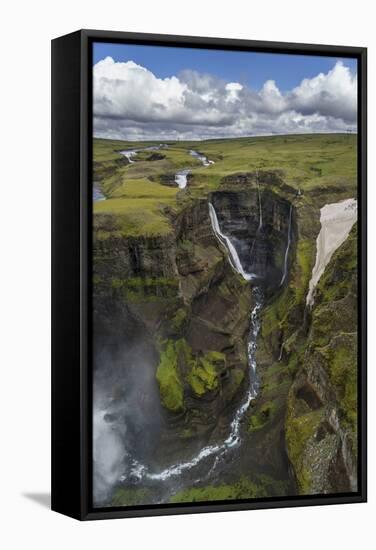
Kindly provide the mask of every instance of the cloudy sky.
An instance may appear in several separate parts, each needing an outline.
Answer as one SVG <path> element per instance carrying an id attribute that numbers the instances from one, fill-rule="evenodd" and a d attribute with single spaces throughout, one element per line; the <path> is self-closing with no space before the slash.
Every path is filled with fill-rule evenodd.
<path id="1" fill-rule="evenodd" d="M 198 139 L 296 133 L 356 131 L 357 107 L 357 86 L 356 61 L 348 58 L 341 60 L 327 57 L 256 53 L 153 46 L 134 46 L 119 44 L 96 43 L 94 47 L 93 87 L 94 133 L 96 137 L 137 140 Z"/>

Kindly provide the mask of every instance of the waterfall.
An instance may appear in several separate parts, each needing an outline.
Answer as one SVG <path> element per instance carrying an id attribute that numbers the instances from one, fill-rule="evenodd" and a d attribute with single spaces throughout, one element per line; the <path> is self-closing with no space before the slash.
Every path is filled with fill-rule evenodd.
<path id="1" fill-rule="evenodd" d="M 187 186 L 188 180 L 187 176 L 191 173 L 191 169 L 186 168 L 179 171 L 175 174 L 175 182 L 181 190 Z M 206 156 L 200 155 L 197 151 L 191 150 L 188 153 L 198 159 L 205 167 L 209 166 L 214 163 L 214 161 L 208 160 Z"/>
<path id="2" fill-rule="evenodd" d="M 257 364 L 256 362 L 257 340 L 260 329 L 259 314 L 263 304 L 263 293 L 260 287 L 253 287 L 252 292 L 254 304 L 250 313 L 250 322 L 247 345 L 248 363 L 248 386 L 246 392 L 231 421 L 227 437 L 222 442 L 205 446 L 190 460 L 172 465 L 159 472 L 153 472 L 148 465 L 142 463 L 128 453 L 124 453 L 124 459 L 127 463 L 126 472 L 124 462 L 122 475 L 118 476 L 118 480 L 122 483 L 129 481 L 133 482 L 146 480 L 155 481 L 165 481 L 173 477 L 179 476 L 195 467 L 203 460 L 213 457 L 214 461 L 208 473 L 209 476 L 225 457 L 230 450 L 238 447 L 241 443 L 241 434 L 242 422 L 250 406 L 251 401 L 257 396 L 259 385 L 256 373 Z M 246 281 L 254 278 L 253 274 L 246 273 L 242 265 L 237 252 L 229 237 L 221 231 L 216 212 L 213 206 L 209 201 L 209 213 L 214 233 L 220 243 L 227 251 L 230 264 Z M 112 438 L 117 434 L 109 432 Z M 114 469 L 117 471 L 118 463 Z M 260 225 L 262 226 L 262 216 Z"/>
<path id="3" fill-rule="evenodd" d="M 227 249 L 229 256 L 228 256 L 230 264 L 236 272 L 237 271 L 247 281 L 251 280 L 255 278 L 254 274 L 245 272 L 242 265 L 235 247 L 232 243 L 229 237 L 222 233 L 219 224 L 216 212 L 212 204 L 209 201 L 209 213 L 212 225 L 213 230 L 219 242 Z"/>
<path id="4" fill-rule="evenodd" d="M 250 264 L 252 263 L 253 253 L 254 247 L 258 236 L 263 227 L 262 206 L 260 188 L 258 180 L 258 173 L 256 173 L 257 186 L 258 194 L 259 214 L 259 224 L 257 229 L 256 234 L 253 240 L 251 249 L 250 254 Z"/>
<path id="5" fill-rule="evenodd" d="M 202 155 L 196 151 L 194 150 L 190 150 L 189 153 L 192 156 L 198 159 L 202 164 L 202 165 L 206 167 L 212 165 L 210 164 L 214 164 L 214 161 L 208 160 L 208 158 L 206 156 Z"/>
<path id="6" fill-rule="evenodd" d="M 120 478 L 124 468 L 124 460 L 127 455 L 124 445 L 124 441 L 126 433 L 126 426 L 118 422 L 114 422 L 109 419 L 111 411 L 111 403 L 102 396 L 98 396 L 98 390 L 95 388 L 93 412 L 93 489 L 94 497 L 97 502 L 102 502 L 107 499 L 111 490 Z"/>
<path id="7" fill-rule="evenodd" d="M 175 178 L 175 182 L 178 186 L 180 189 L 184 189 L 187 185 L 187 177 L 190 173 L 192 171 L 188 169 L 184 169 L 176 173 Z"/>
<path id="8" fill-rule="evenodd" d="M 263 295 L 260 287 L 253 287 L 253 294 L 255 303 L 250 316 L 250 326 L 247 350 L 248 354 L 249 384 L 248 389 L 240 405 L 236 411 L 230 425 L 229 436 L 221 443 L 206 446 L 193 458 L 189 461 L 173 465 L 157 473 L 150 472 L 147 466 L 140 463 L 136 460 L 133 460 L 130 468 L 130 476 L 139 480 L 146 479 L 157 481 L 164 481 L 172 477 L 181 475 L 185 471 L 192 469 L 196 466 L 204 459 L 212 456 L 216 456 L 215 462 L 211 470 L 212 471 L 229 450 L 238 446 L 241 441 L 240 433 L 242 420 L 249 407 L 251 402 L 257 395 L 259 385 L 256 376 L 256 361 L 257 339 L 260 330 L 259 313 L 263 303 Z M 129 476 L 122 476 L 119 481 L 124 481 Z"/>
<path id="9" fill-rule="evenodd" d="M 127 158 L 130 164 L 135 162 L 131 158 L 137 155 L 137 151 L 135 150 L 123 150 L 125 151 L 121 151 L 120 153 Z"/>
<path id="10" fill-rule="evenodd" d="M 146 479 L 152 481 L 164 481 L 180 475 L 184 472 L 192 469 L 205 459 L 215 457 L 214 462 L 209 472 L 210 475 L 220 462 L 230 450 L 240 445 L 241 441 L 241 428 L 242 422 L 252 400 L 257 396 L 259 385 L 256 374 L 256 362 L 257 340 L 260 329 L 259 314 L 263 304 L 263 293 L 260 287 L 253 287 L 252 294 L 254 305 L 250 314 L 250 326 L 248 334 L 247 350 L 248 358 L 248 378 L 249 382 L 247 390 L 231 421 L 228 435 L 225 440 L 220 443 L 204 446 L 192 460 L 172 465 L 159 472 L 152 472 L 148 466 L 131 457 L 127 456 L 130 463 L 126 473 L 119 478 L 120 482 L 124 482 L 128 479 L 141 481 Z M 230 263 L 235 270 L 247 280 L 253 279 L 254 275 L 246 273 L 243 268 L 236 250 L 228 237 L 221 232 L 216 212 L 213 206 L 209 201 L 209 213 L 214 233 L 219 241 L 227 250 Z"/>
<path id="11" fill-rule="evenodd" d="M 283 275 L 280 284 L 281 287 L 284 283 L 287 275 L 288 259 L 289 250 L 291 242 L 291 232 L 292 212 L 292 204 L 290 204 L 289 223 L 288 230 L 287 243 L 285 253 L 284 262 L 284 266 Z"/>

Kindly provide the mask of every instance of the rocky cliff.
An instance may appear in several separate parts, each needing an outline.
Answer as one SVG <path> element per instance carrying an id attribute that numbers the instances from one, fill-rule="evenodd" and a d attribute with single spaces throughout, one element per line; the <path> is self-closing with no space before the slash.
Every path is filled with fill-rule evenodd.
<path id="1" fill-rule="evenodd" d="M 149 502 L 172 497 L 178 502 L 195 499 L 238 498 L 347 491 L 356 489 L 356 302 L 356 236 L 355 229 L 333 257 L 319 283 L 312 311 L 306 309 L 306 297 L 315 257 L 315 241 L 320 228 L 320 208 L 327 202 L 349 197 L 348 188 L 323 184 L 304 193 L 288 183 L 281 169 L 230 173 L 222 178 L 215 189 L 200 189 L 193 174 L 190 189 L 179 192 L 174 203 L 166 201 L 158 211 L 158 224 L 142 232 L 142 216 L 137 231 L 128 231 L 123 213 L 98 212 L 94 218 L 93 265 L 95 368 L 101 371 L 101 380 L 108 379 L 113 403 L 128 403 L 119 414 L 127 417 L 127 440 L 136 460 L 147 462 L 154 471 L 190 459 L 206 445 L 217 445 L 228 436 L 228 427 L 249 383 L 248 344 L 251 312 L 255 302 L 253 288 L 262 288 L 263 303 L 257 349 L 258 393 L 242 420 L 242 444 L 240 449 L 222 464 L 217 476 L 208 477 L 208 469 L 200 469 L 191 480 L 188 475 L 172 486 L 164 481 L 164 494 L 155 482 L 149 483 L 147 495 L 140 492 L 133 479 L 118 483 L 113 502 L 120 504 Z M 215 233 L 209 213 L 209 203 L 213 204 L 222 233 L 230 236 L 244 270 L 252 276 L 251 282 L 244 279 L 230 263 L 228 250 Z M 107 419 L 109 423 L 116 421 L 116 415 Z"/>
<path id="2" fill-rule="evenodd" d="M 289 455 L 294 466 L 300 492 L 306 494 L 357 491 L 357 285 L 357 232 L 355 226 L 345 243 L 336 251 L 319 283 L 314 305 L 306 321 L 305 334 L 300 347 L 297 361 L 295 378 L 289 393 L 286 421 L 286 438 Z"/>

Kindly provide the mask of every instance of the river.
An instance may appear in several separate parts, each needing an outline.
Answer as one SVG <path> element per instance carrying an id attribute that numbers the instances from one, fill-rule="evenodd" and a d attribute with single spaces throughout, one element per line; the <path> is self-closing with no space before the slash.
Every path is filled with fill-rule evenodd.
<path id="1" fill-rule="evenodd" d="M 191 169 L 187 168 L 178 171 L 175 176 L 175 182 L 180 189 L 184 189 L 187 185 L 188 181 L 188 176 L 191 172 Z M 201 162 L 203 166 L 207 167 L 215 163 L 211 160 L 210 160 L 205 156 L 198 152 L 194 150 L 190 150 L 189 153 L 192 156 L 196 158 Z"/>
<path id="2" fill-rule="evenodd" d="M 135 163 L 135 158 L 140 151 L 154 151 L 169 147 L 168 145 L 163 143 L 155 146 L 149 146 L 136 149 L 123 150 L 119 152 L 127 159 L 130 165 Z M 175 182 L 180 189 L 184 189 L 188 183 L 188 176 L 192 170 L 188 168 L 184 168 L 175 173 Z M 206 167 L 214 164 L 214 161 L 208 160 L 207 157 L 196 151 L 190 149 L 189 154 L 197 159 Z M 105 200 L 106 198 L 100 190 L 98 183 L 94 182 L 93 187 L 93 201 Z"/>
<path id="3" fill-rule="evenodd" d="M 131 466 L 126 473 L 121 476 L 120 481 L 124 482 L 128 479 L 159 481 L 165 481 L 176 476 L 180 476 L 183 472 L 194 469 L 205 459 L 213 456 L 214 460 L 209 472 L 214 471 L 230 450 L 237 447 L 241 444 L 241 433 L 242 421 L 249 408 L 251 402 L 257 395 L 258 389 L 256 353 L 257 349 L 257 339 L 260 328 L 259 314 L 263 303 L 263 292 L 259 285 L 252 288 L 253 307 L 250 313 L 250 326 L 248 334 L 247 350 L 248 354 L 248 386 L 244 396 L 235 412 L 229 427 L 228 436 L 222 442 L 203 447 L 196 455 L 189 460 L 172 465 L 159 472 L 151 471 L 147 465 L 141 463 L 135 459 L 131 460 Z M 232 268 L 240 274 L 245 280 L 249 281 L 255 278 L 254 274 L 246 272 L 241 263 L 237 252 L 229 237 L 224 234 L 220 228 L 217 215 L 213 205 L 209 201 L 209 213 L 213 231 L 221 244 L 228 252 L 228 259 Z"/>
<path id="4" fill-rule="evenodd" d="M 106 200 L 106 198 L 102 192 L 101 190 L 98 182 L 93 182 L 93 200 L 94 202 L 99 201 Z"/>
<path id="5" fill-rule="evenodd" d="M 139 152 L 144 151 L 156 151 L 165 148 L 169 147 L 168 146 L 167 144 L 158 144 L 160 145 L 141 147 L 141 148 L 125 150 L 120 151 L 120 154 L 127 158 L 130 164 L 134 164 L 134 157 L 136 157 Z"/>
<path id="6" fill-rule="evenodd" d="M 260 313 L 263 303 L 263 293 L 260 282 L 251 288 L 253 305 L 251 310 L 247 344 L 248 365 L 247 380 L 247 388 L 229 423 L 228 435 L 221 441 L 205 446 L 188 460 L 172 464 L 159 471 L 154 470 L 149 464 L 141 462 L 133 456 L 131 452 L 125 449 L 126 427 L 109 422 L 105 419 L 111 414 L 111 400 L 104 400 L 95 408 L 94 425 L 94 493 L 99 501 L 105 502 L 110 495 L 111 487 L 117 484 L 130 483 L 165 482 L 170 479 L 175 479 L 192 470 L 205 461 L 205 469 L 200 468 L 194 475 L 190 474 L 190 482 L 200 481 L 204 475 L 211 476 L 221 465 L 229 453 L 238 448 L 242 442 L 243 420 L 250 406 L 251 401 L 257 396 L 259 385 L 257 377 L 257 363 L 256 359 L 257 345 L 257 340 L 260 328 Z M 208 208 L 213 232 L 221 245 L 226 250 L 228 260 L 232 268 L 248 282 L 256 278 L 254 274 L 246 272 L 242 265 L 237 251 L 229 236 L 224 234 L 220 226 L 214 206 L 209 201 Z M 108 442 L 107 450 L 103 452 L 99 447 L 103 442 Z M 262 211 L 260 202 L 260 225 L 262 225 Z M 106 490 L 106 480 L 108 485 Z"/>

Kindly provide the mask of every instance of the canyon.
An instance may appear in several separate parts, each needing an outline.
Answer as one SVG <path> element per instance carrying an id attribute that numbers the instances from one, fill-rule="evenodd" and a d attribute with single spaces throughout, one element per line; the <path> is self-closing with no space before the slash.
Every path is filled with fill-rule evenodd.
<path id="1" fill-rule="evenodd" d="M 197 150 L 179 143 L 179 151 L 172 143 L 163 149 L 164 159 L 148 160 L 147 144 L 124 165 L 116 159 L 97 161 L 93 237 L 94 421 L 94 502 L 100 506 L 116 506 L 200 500 L 218 500 L 356 491 L 356 338 L 357 324 L 356 215 L 331 254 L 320 277 L 315 280 L 314 301 L 306 302 L 316 260 L 316 240 L 320 232 L 322 208 L 354 198 L 354 188 L 345 181 L 296 182 L 287 171 L 276 168 L 235 169 L 216 142 L 203 153 L 191 154 Z M 184 186 L 175 179 L 180 170 L 191 170 Z"/>

